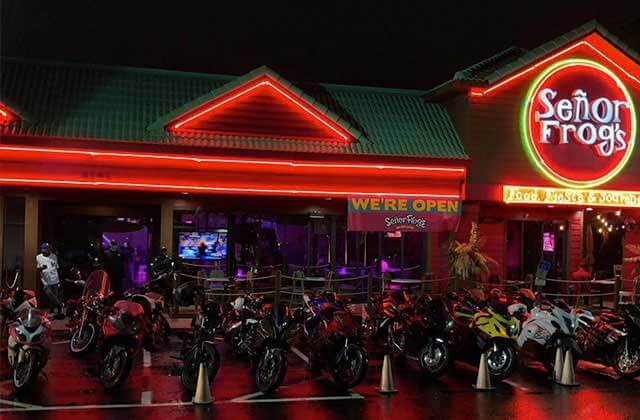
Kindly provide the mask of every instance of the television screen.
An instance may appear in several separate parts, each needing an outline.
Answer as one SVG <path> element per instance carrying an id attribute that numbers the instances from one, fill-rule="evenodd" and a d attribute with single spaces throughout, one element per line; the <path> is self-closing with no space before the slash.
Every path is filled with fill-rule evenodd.
<path id="1" fill-rule="evenodd" d="M 555 250 L 555 237 L 554 233 L 550 232 L 544 232 L 543 237 L 543 252 L 554 252 Z"/>
<path id="2" fill-rule="evenodd" d="M 227 252 L 227 231 L 225 228 L 206 232 L 181 232 L 179 235 L 178 253 L 181 258 L 191 260 L 199 259 L 210 260 L 218 260 L 226 258 Z"/>

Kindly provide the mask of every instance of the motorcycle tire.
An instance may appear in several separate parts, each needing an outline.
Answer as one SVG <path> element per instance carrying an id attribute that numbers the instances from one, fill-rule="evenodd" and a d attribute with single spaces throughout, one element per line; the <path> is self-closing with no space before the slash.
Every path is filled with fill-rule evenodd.
<path id="1" fill-rule="evenodd" d="M 20 363 L 16 363 L 13 370 L 12 379 L 13 385 L 16 392 L 20 392 L 29 388 L 37 377 L 37 370 L 36 363 L 33 357 L 29 357 L 27 360 Z"/>
<path id="2" fill-rule="evenodd" d="M 275 391 L 283 384 L 286 373 L 288 362 L 287 358 L 288 354 L 285 349 L 273 347 L 267 347 L 260 356 L 255 371 L 255 377 L 256 385 L 259 391 L 266 395 Z"/>
<path id="3" fill-rule="evenodd" d="M 629 346 L 635 349 L 632 357 L 634 357 L 634 363 L 631 369 L 624 369 L 624 361 L 620 358 L 624 355 L 627 344 L 627 340 L 625 339 L 619 342 L 612 356 L 611 364 L 618 375 L 624 378 L 631 379 L 640 376 L 640 345 L 635 342 L 633 346 L 629 342 Z"/>
<path id="4" fill-rule="evenodd" d="M 92 352 L 95 347 L 97 340 L 97 333 L 95 325 L 91 323 L 83 324 L 82 330 L 86 330 L 86 334 L 90 337 L 81 345 L 77 345 L 78 339 L 75 337 L 81 333 L 80 329 L 76 330 L 72 336 L 69 342 L 69 350 L 73 356 L 83 356 Z"/>
<path id="5" fill-rule="evenodd" d="M 126 382 L 131 371 L 133 363 L 133 353 L 126 348 L 121 346 L 115 346 L 107 352 L 105 359 L 113 350 L 112 360 L 106 363 L 102 359 L 99 368 L 99 378 L 100 382 L 105 389 L 113 389 L 118 388 Z M 116 363 L 120 363 L 113 375 L 108 375 L 106 371 L 109 367 Z"/>
<path id="6" fill-rule="evenodd" d="M 193 394 L 196 390 L 200 363 L 204 362 L 207 368 L 209 383 L 210 385 L 212 383 L 216 376 L 220 366 L 220 355 L 215 347 L 211 346 L 211 350 L 207 350 L 205 355 L 197 360 L 195 352 L 190 352 L 184 360 L 184 364 L 181 373 L 181 382 L 184 388 Z"/>
<path id="7" fill-rule="evenodd" d="M 446 341 L 442 342 L 431 337 L 428 342 L 419 350 L 418 360 L 421 371 L 423 375 L 429 378 L 436 378 L 442 375 L 446 371 L 450 364 L 452 358 L 450 349 L 448 344 Z"/>
<path id="8" fill-rule="evenodd" d="M 352 389 L 361 383 L 366 374 L 368 366 L 368 361 L 366 353 L 361 346 L 354 344 L 350 344 L 347 348 L 343 350 L 342 358 L 332 367 L 331 374 L 337 387 L 342 390 Z"/>
<path id="9" fill-rule="evenodd" d="M 487 349 L 487 361 L 489 373 L 492 379 L 498 381 L 503 380 L 511 376 L 518 362 L 517 359 L 517 355 L 515 347 L 512 343 L 500 341 L 490 345 Z"/>
<path id="10" fill-rule="evenodd" d="M 545 368 L 549 374 L 553 374 L 554 370 L 555 361 L 556 347 L 554 346 L 549 346 L 544 349 L 543 360 L 543 364 Z M 573 367 L 575 372 L 579 359 L 579 354 L 574 350 L 572 350 Z M 563 348 L 562 351 L 563 357 L 565 356 L 567 348 Z"/>

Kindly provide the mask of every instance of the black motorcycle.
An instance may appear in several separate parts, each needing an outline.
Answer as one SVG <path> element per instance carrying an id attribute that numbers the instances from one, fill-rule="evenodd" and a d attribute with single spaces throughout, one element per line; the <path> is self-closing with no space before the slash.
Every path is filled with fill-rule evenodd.
<path id="1" fill-rule="evenodd" d="M 250 294 L 238 297 L 224 306 L 224 313 L 222 325 L 226 342 L 230 344 L 233 354 L 237 356 L 244 355 L 248 355 L 250 359 L 255 359 L 258 355 L 258 350 L 253 347 L 255 339 L 255 333 L 257 325 L 268 311 L 262 296 Z"/>
<path id="2" fill-rule="evenodd" d="M 367 355 L 361 344 L 358 328 L 351 312 L 345 302 L 338 299 L 334 292 L 325 292 L 311 299 L 307 296 L 304 297 L 308 307 L 308 317 L 304 324 L 305 337 L 309 346 L 310 364 L 313 369 L 324 368 L 330 373 L 338 387 L 342 389 L 350 389 L 358 385 L 365 377 L 368 365 Z"/>
<path id="3" fill-rule="evenodd" d="M 274 307 L 256 324 L 251 344 L 252 354 L 256 354 L 255 361 L 256 366 L 255 377 L 258 390 L 265 394 L 272 393 L 280 387 L 284 380 L 288 365 L 288 355 L 290 348 L 289 342 L 299 334 L 301 324 L 305 316 L 301 307 L 290 313 L 287 307 L 280 305 Z"/>
<path id="4" fill-rule="evenodd" d="M 422 373 L 427 377 L 434 378 L 443 374 L 451 363 L 452 358 L 450 341 L 453 321 L 446 304 L 441 299 L 433 299 L 426 295 L 413 299 L 405 293 L 401 299 L 397 299 L 390 295 L 385 295 L 375 298 L 371 301 L 367 311 L 367 318 L 364 324 L 365 332 L 377 345 L 384 345 L 394 354 L 404 356 L 410 360 L 417 361 Z"/>
<path id="5" fill-rule="evenodd" d="M 204 305 L 202 309 L 194 319 L 193 324 L 193 333 L 191 337 L 185 341 L 181 355 L 183 362 L 183 367 L 181 371 L 181 381 L 183 386 L 192 393 L 195 392 L 196 388 L 200 364 L 204 363 L 206 367 L 209 378 L 209 384 L 213 381 L 220 367 L 220 357 L 215 345 L 215 335 L 216 331 L 220 326 L 222 321 L 221 310 L 217 303 L 212 302 Z"/>
<path id="6" fill-rule="evenodd" d="M 640 376 L 640 308 L 635 304 L 626 304 L 619 307 L 620 315 L 607 312 L 594 316 L 590 311 L 581 311 L 578 315 L 579 328 L 576 340 L 581 352 L 580 359 L 601 363 L 612 367 L 621 377 L 630 378 Z"/>

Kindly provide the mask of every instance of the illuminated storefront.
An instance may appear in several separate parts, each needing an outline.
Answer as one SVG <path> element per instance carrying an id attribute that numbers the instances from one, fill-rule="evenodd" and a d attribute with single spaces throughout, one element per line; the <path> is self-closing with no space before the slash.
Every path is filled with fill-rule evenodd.
<path id="1" fill-rule="evenodd" d="M 396 254 L 395 266 L 429 268 L 429 234 L 455 228 L 464 196 L 468 159 L 443 105 L 425 102 L 423 92 L 307 83 L 297 85 L 264 67 L 240 77 L 184 73 L 158 70 L 88 66 L 3 59 L 0 104 L 0 205 L 4 206 L 1 237 L 4 273 L 23 266 L 26 286 L 35 287 L 35 257 L 40 241 L 50 241 L 69 265 L 75 256 L 86 257 L 88 242 L 138 241 L 131 258 L 139 261 L 130 270 L 136 279 L 144 274 L 146 259 L 166 244 L 170 253 L 206 264 L 217 263 L 231 275 L 244 269 L 239 264 L 321 266 L 334 270 L 347 266 L 364 266 Z M 385 203 L 376 217 L 361 213 L 347 219 L 348 199 Z M 375 223 L 393 218 L 393 230 Z"/>
<path id="2" fill-rule="evenodd" d="M 640 157 L 637 146 L 637 106 L 640 95 L 640 57 L 621 43 L 604 28 L 595 23 L 589 23 L 555 40 L 529 51 L 511 48 L 483 62 L 457 73 L 454 80 L 430 92 L 430 97 L 446 104 L 471 160 L 464 222 L 479 221 L 482 235 L 486 236 L 486 250 L 499 264 L 493 271 L 500 279 L 519 280 L 534 271 L 540 259 L 545 258 L 553 263 L 552 276 L 567 279 L 580 263 L 585 263 L 600 276 L 611 277 L 614 266 L 633 256 L 627 251 L 640 241 L 636 222 L 640 216 Z M 624 276 L 631 279 L 632 265 L 626 264 Z"/>

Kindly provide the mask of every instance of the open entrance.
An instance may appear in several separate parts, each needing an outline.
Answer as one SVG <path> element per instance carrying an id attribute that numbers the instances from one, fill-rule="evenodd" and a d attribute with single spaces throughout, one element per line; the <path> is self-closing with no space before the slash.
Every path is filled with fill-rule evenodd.
<path id="1" fill-rule="evenodd" d="M 106 250 L 115 245 L 122 257 L 123 286 L 127 288 L 142 285 L 147 281 L 148 264 L 151 259 L 155 236 L 157 217 L 154 217 L 157 212 L 156 207 L 115 207 L 99 205 L 79 205 L 54 201 L 42 201 L 41 206 L 41 237 L 43 241 L 51 243 L 58 257 L 63 277 L 72 268 L 78 268 L 85 276 L 95 268 L 96 259 L 102 260 Z"/>
<path id="2" fill-rule="evenodd" d="M 566 278 L 566 256 L 567 252 L 566 221 L 526 221 L 512 220 L 507 222 L 507 276 L 509 280 L 522 280 L 528 275 L 534 275 L 541 260 L 551 261 L 551 269 L 547 275 L 552 278 Z"/>

